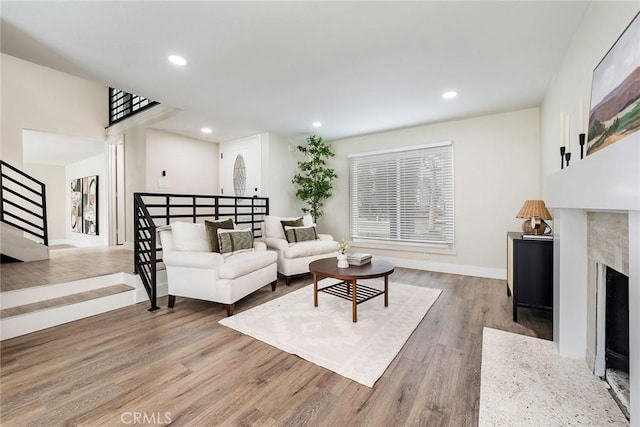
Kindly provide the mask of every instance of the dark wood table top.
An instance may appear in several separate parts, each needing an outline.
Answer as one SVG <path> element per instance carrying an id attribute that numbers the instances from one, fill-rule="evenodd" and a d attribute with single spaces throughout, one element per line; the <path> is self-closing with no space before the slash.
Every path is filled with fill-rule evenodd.
<path id="1" fill-rule="evenodd" d="M 336 257 L 315 260 L 309 264 L 309 269 L 311 273 L 323 276 L 344 280 L 363 279 L 380 277 L 389 275 L 393 272 L 395 268 L 393 264 L 385 260 L 373 257 L 371 262 L 361 266 L 350 265 L 348 268 L 338 268 Z"/>

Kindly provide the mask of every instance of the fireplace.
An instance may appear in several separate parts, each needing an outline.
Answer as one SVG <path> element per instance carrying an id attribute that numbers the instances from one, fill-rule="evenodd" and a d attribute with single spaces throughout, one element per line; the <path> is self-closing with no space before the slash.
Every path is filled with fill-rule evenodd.
<path id="1" fill-rule="evenodd" d="M 559 356 L 583 360 L 595 373 L 596 333 L 596 299 L 597 292 L 596 277 L 601 271 L 597 264 L 604 264 L 629 277 L 629 325 L 640 325 L 640 185 L 640 169 L 637 164 L 640 157 L 640 131 L 598 152 L 571 164 L 571 167 L 548 174 L 544 181 L 543 198 L 553 214 L 554 244 L 554 341 Z M 629 360 L 630 418 L 631 425 L 640 425 L 640 336 L 635 329 L 629 336 Z"/>
<path id="2" fill-rule="evenodd" d="M 629 280 L 627 276 L 604 264 L 598 262 L 597 267 L 596 337 L 595 344 L 595 362 L 594 373 L 600 376 L 609 384 L 611 393 L 625 414 L 629 418 L 630 385 L 629 374 L 629 358 L 630 354 L 629 343 Z"/>
<path id="3" fill-rule="evenodd" d="M 609 267 L 606 267 L 605 316 L 605 368 L 629 373 L 629 300 L 628 277 Z"/>

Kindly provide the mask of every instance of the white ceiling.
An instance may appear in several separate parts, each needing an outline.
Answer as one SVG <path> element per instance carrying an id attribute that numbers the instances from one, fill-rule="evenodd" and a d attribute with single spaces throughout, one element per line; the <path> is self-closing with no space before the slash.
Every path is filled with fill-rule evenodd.
<path id="1" fill-rule="evenodd" d="M 401 2 L 372 1 L 242 2 L 203 1 L 15 2 L 2 0 L 1 50 L 5 53 L 160 101 L 185 111 L 157 126 L 169 131 L 205 138 L 197 131 L 206 124 L 215 130 L 208 139 L 219 142 L 266 131 L 298 140 L 313 132 L 331 140 L 356 135 L 539 106 L 566 48 L 589 2 L 576 1 L 450 2 L 423 1 Z M 180 69 L 166 61 L 169 54 L 181 54 L 190 64 Z M 441 93 L 453 89 L 460 94 L 455 100 L 442 100 Z M 311 127 L 313 121 L 324 122 L 321 129 Z"/>

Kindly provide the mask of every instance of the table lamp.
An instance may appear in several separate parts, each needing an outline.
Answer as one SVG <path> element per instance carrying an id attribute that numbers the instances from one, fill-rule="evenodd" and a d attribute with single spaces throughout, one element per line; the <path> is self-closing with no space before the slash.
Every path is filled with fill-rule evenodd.
<path id="1" fill-rule="evenodd" d="M 539 235 L 543 234 L 547 227 L 548 226 L 544 220 L 551 220 L 552 216 L 546 207 L 543 200 L 526 200 L 516 217 L 519 218 L 525 219 L 522 225 L 522 229 L 525 234 L 532 234 Z"/>

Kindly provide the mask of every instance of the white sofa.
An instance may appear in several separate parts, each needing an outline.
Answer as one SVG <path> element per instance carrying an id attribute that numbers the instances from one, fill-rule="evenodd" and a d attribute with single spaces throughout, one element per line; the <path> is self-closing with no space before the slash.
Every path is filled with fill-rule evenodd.
<path id="1" fill-rule="evenodd" d="M 285 237 L 285 232 L 283 227 L 281 221 L 286 220 L 295 220 L 295 217 L 266 216 L 262 226 L 262 239 L 266 244 L 269 249 L 277 252 L 277 270 L 279 275 L 284 276 L 286 284 L 289 285 L 291 277 L 302 274 L 309 273 L 309 263 L 315 260 L 323 258 L 334 257 L 338 255 L 338 242 L 334 241 L 332 236 L 327 234 L 318 234 L 318 239 L 316 240 L 298 242 L 293 244 L 288 242 Z M 310 215 L 307 215 L 303 217 L 303 226 L 309 226 L 314 225 Z"/>
<path id="2" fill-rule="evenodd" d="M 162 258 L 166 267 L 168 281 L 169 307 L 174 307 L 176 296 L 200 299 L 224 304 L 229 316 L 233 314 L 235 302 L 268 284 L 275 290 L 277 279 L 277 254 L 272 251 L 267 251 L 264 243 L 255 241 L 253 250 L 228 255 L 210 251 L 206 229 L 202 223 L 180 223 L 180 239 L 184 240 L 184 230 L 188 231 L 190 235 L 186 242 L 176 242 L 177 226 L 174 222 L 171 226 L 161 227 L 158 232 L 163 252 Z"/>

